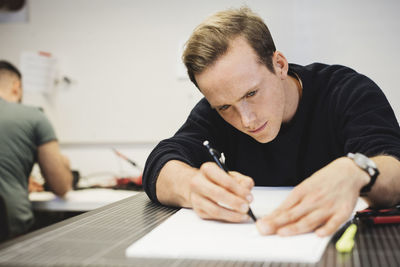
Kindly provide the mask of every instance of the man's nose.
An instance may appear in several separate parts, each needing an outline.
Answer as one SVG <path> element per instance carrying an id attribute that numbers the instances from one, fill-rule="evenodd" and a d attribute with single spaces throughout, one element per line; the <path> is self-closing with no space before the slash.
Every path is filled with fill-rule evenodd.
<path id="1" fill-rule="evenodd" d="M 238 107 L 241 120 L 242 125 L 244 128 L 248 128 L 251 129 L 256 126 L 255 123 L 256 116 L 255 115 L 252 109 L 246 104 L 242 105 L 239 108 Z"/>

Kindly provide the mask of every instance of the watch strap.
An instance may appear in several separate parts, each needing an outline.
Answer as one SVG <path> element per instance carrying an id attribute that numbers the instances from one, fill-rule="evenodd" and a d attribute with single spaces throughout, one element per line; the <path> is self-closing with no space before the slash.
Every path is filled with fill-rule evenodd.
<path id="1" fill-rule="evenodd" d="M 371 191 L 372 187 L 375 183 L 378 175 L 379 175 L 379 173 L 378 169 L 374 169 L 373 171 L 374 172 L 371 176 L 371 172 L 370 170 L 366 171 L 369 175 L 370 177 L 370 182 L 368 184 L 361 188 L 360 192 L 362 195 Z M 374 168 L 371 167 L 367 167 L 372 169 Z"/>

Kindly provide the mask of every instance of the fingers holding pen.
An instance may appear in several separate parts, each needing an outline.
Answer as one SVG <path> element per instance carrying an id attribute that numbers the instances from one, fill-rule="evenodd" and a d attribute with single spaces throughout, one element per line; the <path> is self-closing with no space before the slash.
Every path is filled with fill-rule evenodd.
<path id="1" fill-rule="evenodd" d="M 207 178 L 205 182 L 206 186 L 202 186 L 198 189 L 202 191 L 202 195 L 206 196 L 210 199 L 217 203 L 242 213 L 246 213 L 248 211 L 251 195 L 250 190 L 246 189 L 241 186 L 228 174 L 219 168 L 216 164 L 212 163 L 205 163 L 200 169 L 201 173 Z"/>
<path id="2" fill-rule="evenodd" d="M 213 163 L 202 164 L 210 166 L 202 166 L 198 174 L 191 180 L 191 199 L 192 207 L 199 216 L 205 219 L 215 219 L 233 222 L 245 221 L 249 218 L 246 214 L 249 209 L 249 202 L 248 198 L 244 197 L 250 194 L 250 190 L 239 185 L 235 185 L 236 181 L 226 173 Z M 240 191 L 241 195 L 234 193 L 235 189 L 231 188 L 236 188 L 236 192 Z M 224 185 L 224 180 L 228 184 Z"/>
<path id="3" fill-rule="evenodd" d="M 232 171 L 230 171 L 229 174 L 232 177 L 242 186 L 243 186 L 249 190 L 253 190 L 252 189 L 255 185 L 254 181 L 251 177 L 247 176 L 244 175 L 238 172 Z"/>
<path id="4" fill-rule="evenodd" d="M 227 173 L 218 167 L 215 163 L 207 162 L 200 167 L 200 171 L 212 182 L 220 187 L 221 187 L 239 197 L 245 200 L 249 203 L 254 199 L 251 193 L 251 189 L 253 188 L 254 184 L 253 180 L 249 177 L 241 174 L 237 172 L 231 172 Z"/>
<path id="5" fill-rule="evenodd" d="M 250 220 L 247 214 L 239 213 L 227 208 L 225 208 L 210 200 L 206 198 L 202 197 L 198 195 L 194 195 L 192 199 L 193 206 L 193 210 L 203 219 L 209 219 L 225 221 L 230 222 L 242 222 Z"/>

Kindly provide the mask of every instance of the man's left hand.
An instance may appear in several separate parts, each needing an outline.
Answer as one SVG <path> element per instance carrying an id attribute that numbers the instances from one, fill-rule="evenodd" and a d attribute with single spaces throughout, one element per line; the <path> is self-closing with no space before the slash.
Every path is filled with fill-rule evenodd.
<path id="1" fill-rule="evenodd" d="M 334 161 L 325 167 L 321 169 L 295 187 L 282 204 L 274 211 L 270 214 L 265 216 L 257 221 L 257 227 L 260 233 L 265 235 L 276 234 L 283 236 L 295 235 L 310 232 L 316 230 L 317 236 L 325 236 L 333 234 L 351 215 L 356 203 L 361 189 L 370 179 L 368 175 L 360 169 L 348 158 L 343 157 Z"/>

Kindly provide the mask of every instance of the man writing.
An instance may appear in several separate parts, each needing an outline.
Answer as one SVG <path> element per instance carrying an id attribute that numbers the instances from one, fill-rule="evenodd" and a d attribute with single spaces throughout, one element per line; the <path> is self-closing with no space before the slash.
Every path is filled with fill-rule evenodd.
<path id="1" fill-rule="evenodd" d="M 20 104 L 22 96 L 21 75 L 19 71 L 11 64 L 5 61 L 0 61 L 0 195 L 5 203 L 9 231 L 9 237 L 11 237 L 27 232 L 33 224 L 33 215 L 28 197 L 28 179 L 34 163 L 37 161 L 39 165 L 46 182 L 55 194 L 61 196 L 71 189 L 72 183 L 72 174 L 69 167 L 69 161 L 61 154 L 54 130 L 42 111 L 38 109 Z"/>
<path id="2" fill-rule="evenodd" d="M 246 7 L 220 12 L 212 16 L 197 27 L 188 41 L 183 57 L 190 78 L 205 97 L 194 108 L 185 123 L 172 138 L 162 141 L 149 156 L 144 173 L 144 188 L 153 201 L 172 206 L 191 207 L 201 218 L 237 222 L 248 221 L 247 211 L 252 200 L 251 189 L 254 185 L 265 186 L 296 186 L 286 200 L 271 214 L 257 220 L 257 226 L 261 234 L 292 235 L 314 231 L 321 236 L 330 235 L 349 217 L 361 192 L 370 204 L 376 206 L 391 205 L 400 202 L 400 130 L 393 111 L 381 90 L 371 80 L 349 68 L 337 65 L 331 66 L 317 63 L 306 66 L 289 64 L 283 53 L 277 51 L 267 27 L 261 19 Z M 235 171 L 227 174 L 212 162 L 202 144 L 204 140 L 209 140 L 214 147 L 225 154 L 227 167 Z"/>

